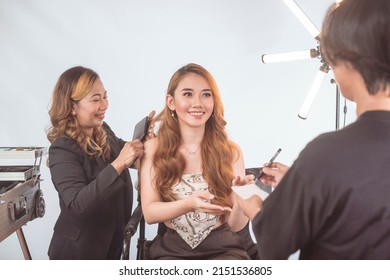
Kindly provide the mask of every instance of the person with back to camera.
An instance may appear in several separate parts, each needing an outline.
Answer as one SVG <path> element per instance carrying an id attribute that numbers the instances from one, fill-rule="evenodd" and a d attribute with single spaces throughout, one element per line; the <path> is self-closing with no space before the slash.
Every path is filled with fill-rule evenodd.
<path id="1" fill-rule="evenodd" d="M 250 217 L 258 244 L 260 257 L 266 259 L 286 259 L 291 254 L 300 249 L 300 259 L 390 259 L 390 175 L 389 171 L 390 160 L 390 0 L 346 0 L 330 7 L 322 28 L 321 39 L 323 56 L 333 69 L 336 80 L 344 97 L 356 103 L 357 120 L 341 130 L 320 135 L 305 147 L 273 193 L 263 202 L 255 196 L 245 200 L 238 199 L 238 203 L 245 213 Z"/>
<path id="2" fill-rule="evenodd" d="M 256 246 L 245 231 L 248 219 L 240 210 L 234 202 L 234 195 L 231 188 L 232 184 L 244 184 L 253 180 L 253 176 L 245 176 L 244 160 L 238 145 L 229 140 L 226 132 L 223 106 L 215 80 L 205 68 L 196 64 L 187 64 L 174 73 L 169 83 L 166 98 L 166 105 L 163 111 L 155 118 L 154 122 L 160 121 L 156 137 L 145 143 L 145 153 L 141 163 L 140 177 L 141 202 L 145 221 L 150 224 L 164 222 L 168 229 L 165 234 L 154 239 L 149 250 L 151 259 L 249 259 L 247 251 L 252 245 L 256 251 Z"/>
<path id="3" fill-rule="evenodd" d="M 58 193 L 61 212 L 54 227 L 54 232 L 48 252 L 49 259 L 119 259 L 122 247 L 124 228 L 131 214 L 133 197 L 133 188 L 128 168 L 143 155 L 143 144 L 139 139 L 128 142 L 119 139 L 104 121 L 106 111 L 108 107 L 107 93 L 97 73 L 90 69 L 78 66 L 68 69 L 59 78 L 53 92 L 52 103 L 49 113 L 51 121 L 47 136 L 51 144 L 49 151 L 49 167 L 53 183 Z M 150 118 L 155 114 L 152 112 Z"/>

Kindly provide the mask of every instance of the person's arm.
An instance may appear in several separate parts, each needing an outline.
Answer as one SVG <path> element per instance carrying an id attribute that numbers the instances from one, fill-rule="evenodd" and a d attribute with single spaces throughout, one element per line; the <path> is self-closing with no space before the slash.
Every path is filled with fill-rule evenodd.
<path id="1" fill-rule="evenodd" d="M 103 123 L 103 126 L 107 133 L 109 138 L 120 147 L 121 150 L 117 158 L 111 163 L 119 175 L 127 168 L 134 168 L 139 170 L 140 166 L 140 159 L 143 154 L 143 144 L 140 140 L 136 139 L 129 141 L 125 141 L 122 139 L 117 137 L 111 129 L 107 123 Z M 151 138 L 154 136 L 153 133 L 154 125 L 151 124 L 149 127 L 148 134 L 145 139 L 146 140 Z M 152 111 L 148 116 L 150 122 L 151 121 L 156 111 Z"/>
<path id="2" fill-rule="evenodd" d="M 297 251 L 308 238 L 310 231 L 307 213 L 309 208 L 310 200 L 309 195 L 305 193 L 300 181 L 290 173 L 277 189 L 263 202 L 259 196 L 254 195 L 247 199 L 237 198 L 237 203 L 242 210 L 252 223 L 252 229 L 258 245 L 260 259 L 286 259 L 293 253 Z"/>
<path id="3" fill-rule="evenodd" d="M 307 244 L 316 230 L 313 226 L 313 222 L 321 224 L 321 220 L 326 219 L 326 215 L 321 214 L 321 210 L 323 206 L 321 202 L 315 199 L 315 196 L 311 193 L 312 188 L 308 187 L 309 184 L 302 175 L 302 170 L 293 165 L 274 191 L 264 202 L 256 205 L 252 204 L 252 213 L 256 213 L 252 218 L 252 228 L 258 244 L 260 257 L 262 259 L 286 259 L 292 254 Z M 303 168 L 304 172 L 310 172 L 307 168 Z M 246 206 L 251 207 L 248 202 Z"/>
<path id="4" fill-rule="evenodd" d="M 120 175 L 123 171 L 124 170 L 134 164 L 137 160 L 137 159 L 141 158 L 144 152 L 144 146 L 140 140 L 136 139 L 132 141 L 130 141 L 125 143 L 118 156 L 111 164 L 117 172 Z"/>
<path id="5" fill-rule="evenodd" d="M 290 167 L 279 162 L 274 162 L 268 167 L 264 166 L 263 169 L 264 174 L 260 179 L 263 184 L 270 186 L 274 188 L 277 187 L 277 186 L 287 172 L 289 168 Z"/>
<path id="6" fill-rule="evenodd" d="M 82 151 L 76 142 L 65 137 L 61 137 L 54 141 L 50 147 L 49 152 L 49 163 L 50 171 L 53 183 L 60 197 L 68 208 L 75 214 L 80 216 L 85 217 L 94 212 L 100 205 L 125 184 L 111 164 L 103 168 L 92 181 L 88 181 L 86 173 L 93 172 L 92 168 L 97 168 L 97 163 Z"/>
<path id="7" fill-rule="evenodd" d="M 231 197 L 233 204 L 232 210 L 230 214 L 228 222 L 231 228 L 234 232 L 240 231 L 248 222 L 248 217 L 244 214 L 242 210 L 236 202 L 237 195 L 232 191 Z M 235 160 L 232 165 L 233 165 L 233 171 L 235 175 L 235 179 L 233 181 L 233 185 L 239 184 L 241 185 L 247 183 L 251 180 L 253 180 L 252 176 L 245 176 L 245 170 L 244 159 L 240 148 L 238 151 L 238 155 L 236 155 Z"/>
<path id="8" fill-rule="evenodd" d="M 275 188 L 279 183 L 287 172 L 290 167 L 279 162 L 274 162 L 268 167 L 263 167 L 264 174 L 260 180 L 264 184 Z M 263 202 L 259 196 L 255 195 L 247 199 L 243 199 L 236 195 L 237 202 L 246 217 L 247 216 L 251 221 L 255 217 L 262 208 Z"/>
<path id="9" fill-rule="evenodd" d="M 141 202 L 143 214 L 146 222 L 149 224 L 164 222 L 168 221 L 193 210 L 197 210 L 210 213 L 217 214 L 225 213 L 227 209 L 220 206 L 205 202 L 205 200 L 211 200 L 214 196 L 206 191 L 197 192 L 187 198 L 169 202 L 163 202 L 157 189 L 156 188 L 154 179 L 155 175 L 154 169 L 152 163 L 154 151 L 157 139 L 153 138 L 145 142 L 145 152 L 141 162 L 140 176 L 141 178 Z"/>

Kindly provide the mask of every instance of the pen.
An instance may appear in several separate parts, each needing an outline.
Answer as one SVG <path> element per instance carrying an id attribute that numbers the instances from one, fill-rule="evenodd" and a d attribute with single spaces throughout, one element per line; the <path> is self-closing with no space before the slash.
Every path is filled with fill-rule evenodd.
<path id="1" fill-rule="evenodd" d="M 266 167 L 269 167 L 273 162 L 281 151 L 281 148 L 279 148 L 274 155 L 266 165 Z M 255 181 L 258 181 L 261 177 L 264 174 L 263 169 L 261 169 Z"/>

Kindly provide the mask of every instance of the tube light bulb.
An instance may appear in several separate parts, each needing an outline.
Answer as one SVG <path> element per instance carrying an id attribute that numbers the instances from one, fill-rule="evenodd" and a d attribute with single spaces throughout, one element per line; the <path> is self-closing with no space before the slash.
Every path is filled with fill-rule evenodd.
<path id="1" fill-rule="evenodd" d="M 317 57 L 320 53 L 315 49 L 309 49 L 311 50 L 302 51 L 290 52 L 271 54 L 266 54 L 262 55 L 262 62 L 265 63 L 269 63 L 287 61 L 295 60 L 306 59 Z"/>
<path id="2" fill-rule="evenodd" d="M 317 73 L 315 78 L 308 93 L 304 102 L 298 114 L 298 116 L 302 119 L 306 119 L 309 111 L 316 97 L 320 87 L 327 73 L 327 72 L 324 71 L 320 69 Z"/>
<path id="3" fill-rule="evenodd" d="M 304 13 L 295 2 L 294 0 L 284 0 L 285 3 L 291 10 L 295 15 L 301 22 L 314 38 L 316 38 L 319 34 L 320 33 L 318 29 L 316 27 Z"/>

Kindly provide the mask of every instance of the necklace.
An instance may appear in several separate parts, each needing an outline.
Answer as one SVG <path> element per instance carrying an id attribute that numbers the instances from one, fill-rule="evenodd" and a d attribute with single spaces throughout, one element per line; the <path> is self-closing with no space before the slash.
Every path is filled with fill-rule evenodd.
<path id="1" fill-rule="evenodd" d="M 198 151 L 200 147 L 199 145 L 196 150 L 192 152 L 186 147 L 183 145 L 182 144 L 183 147 L 188 153 L 189 154 L 193 156 L 196 155 L 196 154 Z"/>

